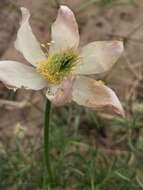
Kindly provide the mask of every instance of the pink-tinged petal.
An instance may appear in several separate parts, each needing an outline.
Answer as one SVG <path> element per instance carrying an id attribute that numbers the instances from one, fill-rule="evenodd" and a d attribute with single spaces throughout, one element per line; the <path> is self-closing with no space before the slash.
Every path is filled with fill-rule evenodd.
<path id="1" fill-rule="evenodd" d="M 81 76 L 76 79 L 74 84 L 73 87 L 73 94 L 72 92 L 73 100 L 76 102 L 80 105 L 85 106 L 89 108 L 92 108 L 96 110 L 106 111 L 112 113 L 114 113 L 118 115 L 124 116 L 124 111 L 120 102 L 113 90 L 106 86 L 101 82 L 99 80 L 99 82 L 93 79 L 89 79 L 91 78 Z"/>
<path id="2" fill-rule="evenodd" d="M 78 26 L 74 15 L 72 11 L 66 6 L 61 6 L 58 12 L 58 15 L 56 20 L 53 24 L 52 27 L 52 41 L 50 48 L 50 53 L 54 53 L 59 51 L 64 50 L 68 48 L 77 48 L 79 44 L 79 35 Z"/>
<path id="3" fill-rule="evenodd" d="M 0 61 L 0 81 L 2 81 L 5 85 L 9 87 L 22 88 L 37 90 L 43 89 L 43 88 L 47 86 L 47 81 L 46 81 L 38 74 L 34 68 L 23 64 L 15 61 Z"/>
<path id="4" fill-rule="evenodd" d="M 74 77 L 70 77 L 64 81 L 59 85 L 57 86 L 53 85 L 49 86 L 46 94 L 47 98 L 55 105 L 57 106 L 61 106 L 65 104 L 70 103 L 72 100 L 72 89 L 75 78 Z"/>
<path id="5" fill-rule="evenodd" d="M 36 63 L 40 61 L 45 59 L 45 56 L 41 49 L 40 45 L 33 33 L 31 27 L 29 23 L 30 15 L 29 10 L 23 7 L 21 9 L 22 16 L 21 25 L 17 33 L 17 38 L 15 44 L 16 49 L 21 52 L 27 61 L 29 61 L 31 64 L 36 66 Z"/>
<path id="6" fill-rule="evenodd" d="M 75 69 L 74 73 L 79 74 L 97 74 L 102 73 L 107 71 L 114 65 L 121 55 L 123 51 L 123 42 L 121 41 L 98 41 L 90 43 L 84 47 L 83 48 L 81 52 L 81 63 L 79 63 Z"/>

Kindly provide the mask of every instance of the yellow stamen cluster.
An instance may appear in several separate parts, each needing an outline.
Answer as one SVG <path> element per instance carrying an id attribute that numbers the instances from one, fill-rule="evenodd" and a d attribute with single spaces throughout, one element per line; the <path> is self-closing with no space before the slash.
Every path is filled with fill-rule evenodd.
<path id="1" fill-rule="evenodd" d="M 54 84 L 58 84 L 62 82 L 67 76 L 69 76 L 75 65 L 79 59 L 79 57 L 78 53 L 77 53 L 71 49 L 68 49 L 68 50 L 58 53 L 51 55 L 47 58 L 47 60 L 42 61 L 38 63 L 37 67 L 37 71 L 46 79 L 50 82 Z"/>

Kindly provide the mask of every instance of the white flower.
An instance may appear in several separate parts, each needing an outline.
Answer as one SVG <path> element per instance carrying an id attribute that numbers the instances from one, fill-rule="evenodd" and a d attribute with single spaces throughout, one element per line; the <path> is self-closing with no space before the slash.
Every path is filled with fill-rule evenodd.
<path id="1" fill-rule="evenodd" d="M 73 100 L 80 105 L 95 109 L 96 110 L 109 110 L 122 116 L 124 113 L 122 106 L 115 93 L 111 89 L 100 82 L 83 75 L 98 74 L 108 71 L 119 58 L 123 51 L 123 43 L 120 41 L 98 41 L 90 43 L 82 48 L 78 48 L 79 44 L 79 37 L 78 26 L 73 12 L 67 6 L 61 6 L 56 20 L 52 26 L 52 40 L 50 44 L 49 51 L 47 49 L 47 45 L 44 45 L 44 49 L 43 52 L 40 45 L 33 33 L 29 23 L 30 13 L 26 8 L 21 8 L 22 16 L 21 26 L 20 27 L 17 34 L 17 38 L 15 44 L 16 49 L 20 51 L 24 56 L 32 65 L 28 66 L 15 61 L 0 61 L 0 80 L 4 82 L 7 86 L 37 90 L 47 88 L 46 96 L 56 105 L 63 105 Z"/>

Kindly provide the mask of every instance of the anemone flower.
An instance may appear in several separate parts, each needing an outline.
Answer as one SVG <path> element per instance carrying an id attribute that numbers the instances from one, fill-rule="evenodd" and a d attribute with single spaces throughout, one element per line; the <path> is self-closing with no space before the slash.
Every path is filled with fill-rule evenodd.
<path id="1" fill-rule="evenodd" d="M 66 6 L 60 6 L 57 17 L 51 28 L 51 42 L 48 44 L 44 44 L 40 45 L 33 33 L 29 23 L 30 15 L 29 11 L 25 8 L 21 7 L 22 17 L 20 27 L 17 34 L 17 38 L 15 44 L 16 49 L 22 53 L 25 58 L 31 65 L 27 65 L 17 62 L 18 61 L 4 60 L 0 61 L 0 80 L 7 86 L 13 88 L 22 88 L 36 90 L 46 89 L 46 96 L 54 105 L 60 106 L 73 101 L 80 105 L 97 110 L 109 110 L 118 115 L 124 115 L 124 112 L 120 102 L 113 90 L 105 85 L 101 82 L 89 77 L 89 75 L 104 73 L 110 69 L 122 54 L 123 50 L 123 41 L 98 41 L 92 42 L 82 48 L 79 47 L 79 35 L 78 26 L 73 12 Z"/>

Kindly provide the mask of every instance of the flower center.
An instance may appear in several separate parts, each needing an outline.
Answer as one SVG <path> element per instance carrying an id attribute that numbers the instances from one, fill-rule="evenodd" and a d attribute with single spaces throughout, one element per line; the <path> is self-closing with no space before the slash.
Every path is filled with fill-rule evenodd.
<path id="1" fill-rule="evenodd" d="M 58 84 L 62 82 L 65 79 L 71 74 L 71 72 L 79 59 L 79 56 L 77 52 L 76 52 L 72 49 L 68 49 L 68 50 L 58 53 L 56 53 L 52 55 L 49 56 L 47 60 L 42 61 L 38 63 L 37 70 L 42 76 L 50 82 L 54 84 Z"/>

